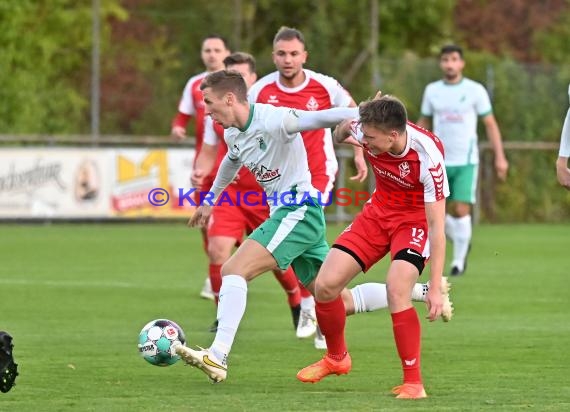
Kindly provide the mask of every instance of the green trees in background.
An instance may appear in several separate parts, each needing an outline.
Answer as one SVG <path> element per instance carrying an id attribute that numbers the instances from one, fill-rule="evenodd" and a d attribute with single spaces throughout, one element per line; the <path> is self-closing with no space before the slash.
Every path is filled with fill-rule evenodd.
<path id="1" fill-rule="evenodd" d="M 247 51 L 257 56 L 260 76 L 274 70 L 271 54 L 273 36 L 281 25 L 293 26 L 305 32 L 309 54 L 307 67 L 337 77 L 358 101 L 370 97 L 377 88 L 399 96 L 408 105 L 411 120 L 417 119 L 424 84 L 440 77 L 436 54 L 443 43 L 457 42 L 466 48 L 466 75 L 485 84 L 491 92 L 496 115 L 506 140 L 558 140 L 563 116 L 568 105 L 567 92 L 570 75 L 570 0 L 523 2 L 515 0 L 323 0 L 210 0 L 206 2 L 199 0 L 101 0 L 101 134 L 167 135 L 181 91 L 188 77 L 202 70 L 199 52 L 201 40 L 206 34 L 217 33 L 227 36 L 233 49 Z M 90 132 L 90 102 L 92 5 L 90 1 L 54 0 L 6 0 L 0 3 L 0 19 L 2 23 L 0 57 L 0 134 L 85 134 Z M 556 189 L 552 152 L 510 155 L 513 164 L 509 184 L 494 187 L 496 209 L 483 218 L 504 220 L 533 219 L 559 219 L 570 215 L 570 209 L 562 207 L 564 193 Z M 545 195 L 546 190 L 556 192 L 555 197 Z M 374 43 L 373 30 L 377 30 L 378 42 Z"/>
<path id="2" fill-rule="evenodd" d="M 556 119 L 563 113 L 566 84 L 570 75 L 569 63 L 570 7 L 568 0 L 552 0 L 522 9 L 519 1 L 482 0 L 478 2 L 463 0 L 375 0 L 361 1 L 339 0 L 291 0 L 284 2 L 273 0 L 219 0 L 199 1 L 101 0 L 102 53 L 101 58 L 101 132 L 105 134 L 166 134 L 182 88 L 188 76 L 202 70 L 199 54 L 200 41 L 208 33 L 219 33 L 229 38 L 232 48 L 251 52 L 257 57 L 260 75 L 275 70 L 270 56 L 272 38 L 281 24 L 296 27 L 305 32 L 309 54 L 308 67 L 337 77 L 358 100 L 368 98 L 377 87 L 402 96 L 416 117 L 424 84 L 439 77 L 435 56 L 442 43 L 456 41 L 467 47 L 467 74 L 491 87 L 498 116 L 510 139 L 555 139 L 558 131 L 553 121 L 544 129 L 544 119 L 549 115 Z M 0 133 L 84 133 L 89 132 L 92 2 L 77 3 L 70 0 L 6 0 L 0 6 L 3 30 L 0 34 L 3 69 L 0 73 L 3 97 L 0 102 Z M 509 7 L 520 15 L 527 11 L 529 21 L 509 19 Z M 372 50 L 372 29 L 378 32 L 377 48 Z M 499 24 L 510 43 L 503 41 L 500 32 L 492 33 Z M 521 65 L 520 58 L 529 58 L 536 67 Z M 533 17 L 533 7 L 541 6 L 539 17 Z M 520 54 L 517 45 L 523 45 L 526 53 Z M 489 79 L 490 67 L 494 77 Z"/>
<path id="3" fill-rule="evenodd" d="M 0 3 L 0 20 L 2 24 L 0 32 L 0 60 L 2 67 L 0 71 L 0 133 L 76 133 L 88 129 L 86 114 L 89 112 L 89 104 L 88 84 L 91 54 L 91 6 L 71 0 L 7 0 Z M 127 18 L 126 12 L 120 8 L 117 1 L 106 1 L 102 13 L 103 17 Z"/>

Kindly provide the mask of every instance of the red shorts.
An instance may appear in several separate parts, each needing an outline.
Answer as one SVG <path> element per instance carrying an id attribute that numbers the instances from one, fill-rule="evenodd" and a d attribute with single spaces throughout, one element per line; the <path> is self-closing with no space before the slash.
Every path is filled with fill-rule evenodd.
<path id="1" fill-rule="evenodd" d="M 426 220 L 405 222 L 400 219 L 391 221 L 382 215 L 380 210 L 371 203 L 367 203 L 361 213 L 357 215 L 355 219 L 339 236 L 332 247 L 337 246 L 353 256 L 363 268 L 364 273 L 390 251 L 392 259 L 400 250 L 411 249 L 411 253 L 418 253 L 427 259 L 429 255 L 429 245 L 427 237 L 427 224 Z"/>
<path id="2" fill-rule="evenodd" d="M 253 206 L 245 204 L 241 205 L 224 203 L 212 208 L 212 212 L 208 224 L 207 233 L 208 237 L 219 236 L 235 238 L 237 243 L 241 243 L 244 233 L 249 234 L 269 217 L 269 208 L 265 205 Z"/>

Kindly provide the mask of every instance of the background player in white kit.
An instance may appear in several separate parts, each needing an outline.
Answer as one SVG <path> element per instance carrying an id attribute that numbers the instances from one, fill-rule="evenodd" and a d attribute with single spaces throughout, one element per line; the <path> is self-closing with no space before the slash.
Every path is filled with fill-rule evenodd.
<path id="1" fill-rule="evenodd" d="M 454 44 L 442 47 L 440 54 L 440 66 L 445 78 L 426 85 L 421 106 L 421 117 L 416 124 L 429 130 L 432 117 L 433 119 L 433 133 L 443 141 L 445 149 L 445 164 L 451 193 L 448 199 L 446 222 L 446 234 L 453 244 L 453 256 L 450 275 L 460 275 L 464 273 L 472 235 L 471 207 L 476 201 L 479 155 L 477 141 L 477 118 L 481 117 L 486 129 L 486 133 L 495 154 L 495 167 L 498 178 L 505 181 L 507 175 L 508 163 L 504 153 L 500 131 L 494 116 L 488 93 L 482 85 L 461 75 L 465 64 L 462 49 Z"/>
<path id="2" fill-rule="evenodd" d="M 570 108 L 569 108 L 565 118 L 561 135 L 560 143 L 559 156 L 556 163 L 557 175 L 558 180 L 561 185 L 570 191 L 570 170 L 568 167 L 568 159 L 570 156 Z M 568 92 L 570 100 L 570 84 L 569 86 Z"/>

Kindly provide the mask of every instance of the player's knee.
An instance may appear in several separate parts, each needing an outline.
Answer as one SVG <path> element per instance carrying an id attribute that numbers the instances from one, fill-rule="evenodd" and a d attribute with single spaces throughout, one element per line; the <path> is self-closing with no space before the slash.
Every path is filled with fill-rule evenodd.
<path id="1" fill-rule="evenodd" d="M 221 276 L 234 275 L 238 275 L 242 277 L 248 282 L 252 280 L 256 277 L 275 268 L 273 267 L 275 266 L 268 263 L 269 262 L 247 259 L 241 258 L 236 258 L 235 253 L 222 265 L 221 272 Z"/>
<path id="2" fill-rule="evenodd" d="M 322 302 L 326 302 L 334 300 L 339 294 L 342 288 L 332 284 L 324 279 L 317 278 L 315 282 L 315 300 Z"/>
<path id="3" fill-rule="evenodd" d="M 233 274 L 241 274 L 244 270 L 243 266 L 232 256 L 223 263 L 221 268 L 221 272 L 222 276 Z"/>
<path id="4" fill-rule="evenodd" d="M 405 288 L 401 287 L 397 282 L 390 282 L 387 286 L 387 299 L 389 303 L 390 307 L 398 307 L 409 302 L 411 300 L 410 291 Z"/>
<path id="5" fill-rule="evenodd" d="M 248 280 L 247 276 L 245 274 L 244 275 L 245 271 L 244 269 L 237 266 L 232 262 L 232 259 L 230 259 L 224 263 L 221 268 L 220 272 L 222 277 L 224 276 L 231 275 L 238 275 L 243 277 L 247 280 Z"/>
<path id="6" fill-rule="evenodd" d="M 210 241 L 208 245 L 207 251 L 209 260 L 211 264 L 219 265 L 223 264 L 228 260 L 231 255 L 232 247 L 228 247 L 224 244 L 219 242 L 214 242 Z"/>

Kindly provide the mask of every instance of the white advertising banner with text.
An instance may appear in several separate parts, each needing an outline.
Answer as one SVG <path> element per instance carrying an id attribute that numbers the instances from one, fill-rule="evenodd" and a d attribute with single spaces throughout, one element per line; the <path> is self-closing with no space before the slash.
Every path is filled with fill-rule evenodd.
<path id="1" fill-rule="evenodd" d="M 2 148 L 0 152 L 0 218 L 10 219 L 83 218 L 189 217 L 194 207 L 178 201 L 178 190 L 190 190 L 189 178 L 194 154 L 194 149 L 178 149 L 52 148 Z M 162 206 L 153 206 L 149 201 L 151 191 L 157 188 L 165 189 L 169 195 L 169 201 Z"/>

